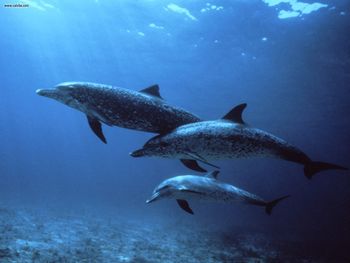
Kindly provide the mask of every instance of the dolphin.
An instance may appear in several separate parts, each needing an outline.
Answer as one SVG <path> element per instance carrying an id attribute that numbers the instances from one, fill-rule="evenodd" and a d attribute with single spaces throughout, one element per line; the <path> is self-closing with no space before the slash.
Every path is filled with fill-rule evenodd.
<path id="1" fill-rule="evenodd" d="M 334 169 L 347 170 L 347 168 L 333 164 L 313 161 L 304 153 L 301 150 L 282 139 L 262 130 L 251 127 L 244 122 L 242 118 L 242 112 L 246 108 L 247 104 L 240 104 L 234 108 L 221 119 L 212 121 L 203 121 L 181 126 L 166 134 L 153 137 L 142 148 L 131 153 L 132 157 L 155 156 L 180 159 L 184 165 L 191 169 L 202 172 L 206 170 L 198 165 L 197 161 L 216 167 L 207 161 L 210 160 L 230 158 L 269 157 L 282 159 L 304 165 L 304 173 L 307 178 L 311 179 L 313 175 L 323 170 Z"/>
<path id="2" fill-rule="evenodd" d="M 200 121 L 200 118 L 189 112 L 183 109 L 169 105 L 160 95 L 158 85 L 154 85 L 140 91 L 136 91 L 123 88 L 100 84 L 85 82 L 65 82 L 57 85 L 54 89 L 39 89 L 35 92 L 41 96 L 47 97 L 58 101 L 82 112 L 86 114 L 90 128 L 104 143 L 108 143 L 103 133 L 101 123 L 111 126 L 115 126 L 142 131 L 162 134 L 170 131 L 181 125 L 190 123 Z"/>
<path id="3" fill-rule="evenodd" d="M 265 212 L 269 215 L 271 215 L 273 207 L 283 200 L 290 196 L 287 195 L 271 201 L 266 201 L 257 195 L 253 194 L 229 184 L 218 181 L 217 178 L 219 171 L 213 171 L 204 176 L 188 175 L 184 175 L 173 177 L 164 181 L 157 186 L 153 192 L 152 197 L 145 202 L 150 203 L 162 199 L 176 199 L 179 206 L 185 211 L 193 215 L 193 212 L 187 200 L 192 200 L 209 201 L 229 203 L 238 202 L 265 207 Z"/>

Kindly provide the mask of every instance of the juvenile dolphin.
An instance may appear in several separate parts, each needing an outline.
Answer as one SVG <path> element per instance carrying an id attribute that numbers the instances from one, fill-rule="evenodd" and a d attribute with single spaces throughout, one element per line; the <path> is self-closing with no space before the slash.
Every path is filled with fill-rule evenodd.
<path id="1" fill-rule="evenodd" d="M 94 133 L 106 144 L 106 140 L 102 131 L 101 122 L 110 126 L 116 126 L 143 131 L 163 134 L 181 125 L 190 123 L 200 121 L 200 118 L 189 112 L 177 107 L 171 106 L 161 98 L 158 85 L 154 85 L 148 88 L 139 91 L 135 91 L 123 88 L 100 84 L 84 82 L 65 82 L 57 85 L 54 89 L 39 89 L 35 92 L 39 95 L 54 99 L 86 114 L 90 126 Z"/>
<path id="2" fill-rule="evenodd" d="M 187 200 L 198 200 L 220 202 L 230 203 L 237 202 L 243 202 L 243 203 L 265 207 L 265 212 L 270 215 L 274 206 L 282 200 L 290 196 L 287 195 L 271 201 L 266 201 L 257 195 L 253 194 L 229 184 L 221 182 L 216 179 L 219 172 L 218 171 L 214 171 L 203 176 L 189 175 L 185 175 L 173 177 L 164 181 L 156 187 L 150 199 L 145 202 L 150 203 L 162 199 L 176 199 L 179 206 L 188 213 L 193 214 L 193 212 Z"/>
<path id="3" fill-rule="evenodd" d="M 304 173 L 306 177 L 310 179 L 316 173 L 324 170 L 335 169 L 346 170 L 347 168 L 333 164 L 322 162 L 314 162 L 304 153 L 299 149 L 284 140 L 264 131 L 249 126 L 245 124 L 242 118 L 242 113 L 247 104 L 241 104 L 234 108 L 220 120 L 210 121 L 205 121 L 184 125 L 179 127 L 165 135 L 159 135 L 150 139 L 142 148 L 131 153 L 132 157 L 151 156 L 155 156 L 180 159 L 188 168 L 201 172 L 206 171 L 198 165 L 197 161 L 211 165 L 208 160 L 231 158 L 268 157 L 278 158 L 298 163 L 304 165 Z"/>

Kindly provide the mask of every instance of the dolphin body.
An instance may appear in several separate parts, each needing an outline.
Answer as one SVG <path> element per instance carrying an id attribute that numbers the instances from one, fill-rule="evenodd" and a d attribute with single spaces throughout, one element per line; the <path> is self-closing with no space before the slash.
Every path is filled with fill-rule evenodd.
<path id="1" fill-rule="evenodd" d="M 113 87 L 108 85 L 84 82 L 65 82 L 57 85 L 54 89 L 38 89 L 36 93 L 42 96 L 54 99 L 86 114 L 90 126 L 94 133 L 106 144 L 106 140 L 102 130 L 101 123 L 111 126 L 116 126 L 143 131 L 163 134 L 181 125 L 190 123 L 200 121 L 200 118 L 183 109 L 169 105 L 161 98 L 158 85 L 154 85 L 148 88 L 139 91 L 135 91 L 118 87 Z"/>
<path id="2" fill-rule="evenodd" d="M 284 140 L 264 131 L 249 126 L 245 124 L 242 118 L 242 113 L 247 104 L 242 104 L 235 107 L 221 119 L 213 121 L 203 121 L 185 125 L 179 127 L 167 134 L 163 135 L 159 135 L 150 139 L 142 148 L 131 153 L 132 157 L 151 156 L 155 156 L 180 159 L 182 163 L 191 169 L 202 172 L 206 171 L 198 165 L 197 161 L 205 163 L 217 168 L 206 160 L 211 160 L 229 158 L 272 157 L 294 162 L 304 165 L 304 173 L 307 178 L 311 179 L 314 174 L 321 171 L 331 169 L 336 169 L 347 170 L 347 168 L 328 163 L 312 161 L 308 156 L 299 149 Z"/>
<path id="3" fill-rule="evenodd" d="M 253 194 L 229 184 L 221 182 L 217 180 L 218 171 L 214 171 L 203 176 L 189 175 L 185 175 L 173 177 L 164 181 L 156 187 L 150 199 L 145 202 L 150 203 L 162 199 L 176 199 L 179 206 L 188 213 L 193 214 L 193 212 L 187 200 L 197 200 L 218 202 L 231 203 L 238 202 L 265 207 L 265 212 L 270 215 L 274 206 L 282 200 L 290 196 L 287 195 L 271 201 L 266 201 L 257 195 Z"/>

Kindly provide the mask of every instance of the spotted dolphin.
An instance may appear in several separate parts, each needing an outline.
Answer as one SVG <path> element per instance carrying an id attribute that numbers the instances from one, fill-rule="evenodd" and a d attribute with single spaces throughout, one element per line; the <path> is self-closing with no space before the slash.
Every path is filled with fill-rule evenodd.
<path id="1" fill-rule="evenodd" d="M 272 157 L 298 163 L 304 165 L 304 173 L 307 178 L 311 179 L 314 174 L 323 170 L 334 169 L 347 170 L 347 168 L 333 164 L 313 161 L 302 151 L 284 140 L 264 131 L 245 124 L 242 118 L 242 113 L 247 104 L 242 104 L 235 107 L 221 119 L 213 121 L 205 121 L 184 125 L 179 127 L 167 134 L 153 137 L 142 148 L 131 153 L 132 157 L 151 156 L 180 159 L 182 163 L 191 169 L 202 172 L 206 171 L 198 165 L 197 161 L 211 165 L 208 160 L 235 158 L 266 157 Z"/>
<path id="2" fill-rule="evenodd" d="M 189 112 L 183 109 L 169 105 L 160 95 L 158 85 L 154 85 L 140 91 L 136 91 L 123 88 L 100 84 L 85 82 L 65 82 L 57 85 L 54 89 L 38 89 L 36 93 L 42 96 L 54 99 L 86 114 L 90 128 L 106 144 L 106 139 L 103 133 L 101 123 L 111 126 L 115 126 L 142 131 L 163 134 L 181 125 L 190 123 L 200 121 L 200 118 Z"/>
<path id="3" fill-rule="evenodd" d="M 164 181 L 157 186 L 153 192 L 152 197 L 145 202 L 148 203 L 163 199 L 176 199 L 179 206 L 185 211 L 193 215 L 193 211 L 189 205 L 188 200 L 194 200 L 231 203 L 240 202 L 253 205 L 265 207 L 265 212 L 270 215 L 274 206 L 281 201 L 290 196 L 287 195 L 271 201 L 267 201 L 256 195 L 226 183 L 221 182 L 217 180 L 218 171 L 213 171 L 204 176 L 188 175 L 184 175 L 173 177 Z"/>

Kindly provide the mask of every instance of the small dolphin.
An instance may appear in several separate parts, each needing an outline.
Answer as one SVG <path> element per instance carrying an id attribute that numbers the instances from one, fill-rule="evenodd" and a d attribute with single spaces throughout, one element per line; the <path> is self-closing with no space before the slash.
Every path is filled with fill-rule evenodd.
<path id="1" fill-rule="evenodd" d="M 230 203 L 237 202 L 243 202 L 243 203 L 265 207 L 265 212 L 270 215 L 274 206 L 281 201 L 290 196 L 287 195 L 271 201 L 266 201 L 258 196 L 229 184 L 218 181 L 217 178 L 219 171 L 214 171 L 203 176 L 189 175 L 185 175 L 173 177 L 164 181 L 156 187 L 150 199 L 145 202 L 150 203 L 165 198 L 172 199 L 176 199 L 179 206 L 188 213 L 193 214 L 193 210 L 191 209 L 187 200 L 198 200 L 220 202 Z"/>
<path id="2" fill-rule="evenodd" d="M 90 128 L 106 144 L 106 140 L 101 127 L 101 122 L 110 126 L 116 126 L 143 131 L 163 134 L 181 125 L 190 123 L 200 121 L 200 118 L 183 109 L 169 105 L 161 98 L 158 85 L 154 85 L 140 91 L 135 91 L 118 87 L 113 87 L 108 85 L 84 82 L 65 82 L 57 85 L 54 89 L 39 89 L 35 92 L 39 95 L 54 99 L 86 114 Z"/>
<path id="3" fill-rule="evenodd" d="M 304 153 L 296 147 L 281 139 L 269 133 L 249 126 L 245 124 L 242 118 L 242 113 L 247 104 L 241 104 L 234 108 L 220 120 L 198 122 L 181 126 L 167 134 L 153 137 L 142 148 L 131 153 L 132 157 L 151 156 L 155 156 L 180 159 L 182 163 L 191 169 L 202 172 L 206 171 L 198 165 L 197 160 L 215 167 L 207 161 L 210 160 L 229 158 L 271 157 L 278 158 L 298 163 L 304 165 L 304 173 L 307 178 L 311 179 L 314 174 L 323 170 L 334 169 L 347 170 L 347 168 L 333 164 L 322 162 L 314 162 Z"/>

